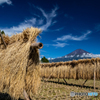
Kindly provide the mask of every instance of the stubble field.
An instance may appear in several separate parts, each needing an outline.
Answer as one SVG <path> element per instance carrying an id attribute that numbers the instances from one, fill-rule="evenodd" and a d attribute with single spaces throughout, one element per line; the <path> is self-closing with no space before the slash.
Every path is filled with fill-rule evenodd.
<path id="1" fill-rule="evenodd" d="M 98 96 L 94 97 L 96 96 L 77 96 L 71 97 L 70 94 L 71 91 L 78 92 L 78 93 L 81 92 L 94 92 L 93 84 L 93 80 L 89 80 L 85 83 L 84 87 L 81 87 L 82 83 L 84 83 L 85 80 L 79 79 L 80 80 L 68 79 L 70 80 L 66 79 L 67 83 L 67 84 L 65 83 L 63 79 L 60 79 L 58 83 L 58 79 L 50 79 L 46 82 L 42 80 L 41 85 L 39 88 L 39 90 L 37 94 L 35 96 L 34 94 L 32 99 L 35 100 L 100 100 L 100 81 L 96 81 L 95 83 L 96 87 L 95 92 L 99 93 L 98 94 Z M 46 80 L 45 78 L 44 80 Z"/>

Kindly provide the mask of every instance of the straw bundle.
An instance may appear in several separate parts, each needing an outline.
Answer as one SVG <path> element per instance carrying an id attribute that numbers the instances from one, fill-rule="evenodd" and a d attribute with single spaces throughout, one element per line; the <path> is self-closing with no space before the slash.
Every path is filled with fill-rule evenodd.
<path id="1" fill-rule="evenodd" d="M 42 75 L 41 73 L 41 77 L 42 77 L 48 78 L 49 76 L 51 72 L 52 74 L 52 78 L 60 78 L 75 79 L 93 79 L 94 77 L 93 78 L 94 73 L 94 69 L 97 69 L 95 70 L 96 74 L 96 79 L 99 80 L 100 78 L 100 58 L 95 58 L 90 59 L 77 60 L 76 62 L 76 60 L 65 62 L 59 62 L 44 64 L 40 64 L 42 70 L 41 71 Z M 43 74 L 43 72 L 45 69 L 45 74 Z M 48 67 L 48 72 L 47 70 Z"/>
<path id="2" fill-rule="evenodd" d="M 31 98 L 31 94 L 36 93 L 40 83 L 39 65 L 39 52 L 37 48 L 30 48 L 31 43 L 35 43 L 35 40 L 37 36 L 38 36 L 41 31 L 40 29 L 31 27 L 32 28 L 28 28 L 21 33 L 19 34 L 14 35 L 10 37 L 6 36 L 2 36 L 5 37 L 4 40 L 5 42 L 6 40 L 7 48 L 8 49 L 4 49 L 1 38 L 0 39 L 0 84 L 0 92 L 5 92 L 9 94 L 12 97 L 16 99 L 21 98 L 23 98 L 23 93 L 24 89 L 25 89 L 27 93 Z"/>

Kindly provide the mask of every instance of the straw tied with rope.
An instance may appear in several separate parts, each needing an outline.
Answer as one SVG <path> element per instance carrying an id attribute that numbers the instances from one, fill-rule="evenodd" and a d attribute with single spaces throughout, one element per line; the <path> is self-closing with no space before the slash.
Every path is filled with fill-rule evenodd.
<path id="1" fill-rule="evenodd" d="M 40 69 L 39 62 L 39 53 L 38 49 L 42 49 L 43 48 L 43 44 L 41 43 L 37 43 L 35 42 L 35 38 L 38 36 L 41 31 L 40 29 L 31 27 L 32 28 L 28 28 L 21 33 L 14 35 L 10 37 L 1 34 L 1 31 L 0 33 L 0 68 L 0 92 L 4 92 L 9 94 L 13 99 L 16 99 L 23 98 L 24 95 L 24 99 L 29 100 L 30 100 L 32 92 L 33 93 L 37 93 L 37 90 L 39 86 L 40 82 L 40 76 L 39 67 Z M 3 49 L 2 47 L 3 45 Z"/>

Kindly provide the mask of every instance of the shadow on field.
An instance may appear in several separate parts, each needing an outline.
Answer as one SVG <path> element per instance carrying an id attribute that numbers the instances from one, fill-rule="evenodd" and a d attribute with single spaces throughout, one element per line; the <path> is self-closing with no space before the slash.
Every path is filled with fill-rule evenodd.
<path id="1" fill-rule="evenodd" d="M 11 96 L 9 94 L 5 93 L 0 93 L 0 100 L 12 100 Z M 25 99 L 20 99 L 20 98 L 17 100 L 23 100 Z M 15 99 L 14 98 L 14 100 L 15 100 Z"/>
<path id="2" fill-rule="evenodd" d="M 89 88 L 94 89 L 94 87 L 92 86 L 84 86 L 71 83 L 59 82 L 53 81 L 47 80 L 49 81 L 45 81 L 41 80 L 44 82 L 48 82 L 60 84 L 71 86 L 74 86 L 84 88 Z M 95 89 L 100 89 L 97 87 L 95 87 Z"/>

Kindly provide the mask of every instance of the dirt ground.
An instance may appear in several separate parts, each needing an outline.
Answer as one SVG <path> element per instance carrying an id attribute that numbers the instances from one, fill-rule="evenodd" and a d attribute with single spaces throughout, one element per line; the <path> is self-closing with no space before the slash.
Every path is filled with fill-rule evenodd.
<path id="1" fill-rule="evenodd" d="M 85 80 L 79 79 L 80 80 L 68 79 L 70 80 L 66 79 L 67 84 L 66 82 L 65 84 L 65 81 L 62 79 L 61 78 L 58 83 L 58 80 L 59 79 L 50 79 L 46 82 L 45 83 L 42 79 L 41 86 L 40 85 L 39 90 L 37 94 L 38 95 L 33 95 L 32 98 L 32 100 L 100 100 L 100 80 L 95 82 L 95 86 L 96 86 L 95 92 L 99 93 L 98 94 L 98 96 L 76 96 L 72 97 L 70 96 L 70 92 L 77 92 L 79 93 L 82 92 L 80 93 L 85 92 L 94 92 L 93 84 L 93 80 L 88 80 L 82 88 L 82 84 L 83 84 Z M 46 80 L 45 78 L 44 80 Z"/>

